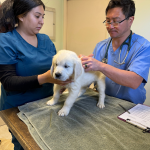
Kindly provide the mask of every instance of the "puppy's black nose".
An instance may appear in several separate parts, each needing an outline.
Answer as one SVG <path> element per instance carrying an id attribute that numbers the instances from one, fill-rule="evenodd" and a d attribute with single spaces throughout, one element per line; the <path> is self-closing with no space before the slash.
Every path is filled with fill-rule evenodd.
<path id="1" fill-rule="evenodd" d="M 58 78 L 62 75 L 60 73 L 55 73 L 56 78 Z"/>

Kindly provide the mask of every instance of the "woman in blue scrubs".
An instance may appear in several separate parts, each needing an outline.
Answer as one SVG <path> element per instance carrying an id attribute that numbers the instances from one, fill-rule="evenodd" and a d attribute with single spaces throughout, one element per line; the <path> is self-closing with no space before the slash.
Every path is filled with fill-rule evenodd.
<path id="1" fill-rule="evenodd" d="M 50 76 L 50 69 L 52 62 L 52 57 L 56 54 L 56 50 L 54 45 L 47 35 L 43 34 L 39 34 L 39 32 L 42 27 L 44 23 L 44 11 L 45 7 L 41 0 L 14 0 L 14 4 L 11 0 L 6 0 L 2 5 L 0 9 L 1 13 L 0 24 L 0 29 L 2 30 L 0 34 L 0 80 L 2 84 L 1 89 L 0 111 L 2 110 L 14 107 L 33 101 L 53 95 L 53 83 L 64 84 L 68 82 L 61 82 L 54 79 Z M 19 25 L 15 28 L 16 23 Z"/>
<path id="2" fill-rule="evenodd" d="M 44 98 L 53 95 L 53 85 L 54 83 L 63 85 L 69 83 L 70 81 L 61 82 L 52 78 L 50 74 L 50 69 L 52 62 L 52 57 L 56 54 L 56 50 L 54 45 L 47 35 L 43 34 L 39 34 L 39 32 L 42 27 L 44 23 L 44 15 L 45 6 L 41 0 L 6 0 L 0 8 L 0 70 L 0 80 L 2 84 L 1 89 L 0 110 L 2 110 L 22 105 L 26 103 Z M 15 150 L 19 150 L 23 149 L 13 136 L 13 142 L 15 145 Z"/>
<path id="3" fill-rule="evenodd" d="M 146 96 L 146 91 L 144 87 L 147 82 L 148 78 L 150 63 L 150 42 L 141 36 L 134 33 L 130 29 L 134 19 L 135 10 L 135 6 L 134 1 L 130 0 L 111 0 L 108 5 L 106 9 L 106 20 L 103 22 L 110 36 L 111 37 L 107 39 L 98 43 L 95 48 L 93 53 L 95 57 L 82 57 L 82 64 L 86 71 L 100 71 L 106 75 L 106 94 L 110 96 L 116 97 L 122 99 L 135 103 L 135 104 L 140 103 L 144 103 Z M 86 63 L 86 67 L 85 66 Z"/>

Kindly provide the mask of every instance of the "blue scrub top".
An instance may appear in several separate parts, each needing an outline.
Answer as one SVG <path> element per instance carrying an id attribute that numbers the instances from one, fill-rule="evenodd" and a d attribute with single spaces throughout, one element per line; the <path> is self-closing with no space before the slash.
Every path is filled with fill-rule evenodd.
<path id="1" fill-rule="evenodd" d="M 49 70 L 51 66 L 53 57 L 56 53 L 56 50 L 54 45 L 47 35 L 43 34 L 37 34 L 38 44 L 37 48 L 31 45 L 24 40 L 16 30 L 15 28 L 13 31 L 5 33 L 0 33 L 0 63 L 1 65 L 12 64 L 16 64 L 16 72 L 18 76 L 29 76 L 38 75 L 43 73 Z M 1 88 L 1 95 L 0 106 L 0 110 L 2 110 L 22 105 L 28 102 L 29 102 L 41 99 L 52 95 L 53 93 L 53 84 L 47 83 L 43 84 L 40 88 L 32 89 L 27 91 L 21 92 L 15 92 L 5 91 L 5 90 L 2 85 Z"/>
<path id="2" fill-rule="evenodd" d="M 141 84 L 137 89 L 133 89 L 128 87 L 122 86 L 116 83 L 107 77 L 106 78 L 106 91 L 105 93 L 110 96 L 116 97 L 122 99 L 135 103 L 135 104 L 140 103 L 144 103 L 144 102 L 146 98 L 146 91 L 144 87 L 147 82 L 148 78 L 150 63 L 150 42 L 141 36 L 137 35 L 138 34 L 133 34 L 132 36 L 131 43 L 131 47 L 127 57 L 125 61 L 125 64 L 120 65 L 114 62 L 115 59 L 118 63 L 120 47 L 114 52 L 113 50 L 112 43 L 111 41 L 108 51 L 108 64 L 115 67 L 119 69 L 126 70 L 134 72 L 139 75 L 143 78 L 143 82 Z M 105 40 L 98 43 L 95 48 L 93 54 L 94 54 L 94 58 L 100 61 L 104 58 L 108 44 L 111 38 L 109 38 Z M 123 47 L 121 53 L 120 62 L 122 62 L 125 57 L 128 47 L 127 45 L 123 45 Z M 126 41 L 129 42 L 129 39 Z"/>

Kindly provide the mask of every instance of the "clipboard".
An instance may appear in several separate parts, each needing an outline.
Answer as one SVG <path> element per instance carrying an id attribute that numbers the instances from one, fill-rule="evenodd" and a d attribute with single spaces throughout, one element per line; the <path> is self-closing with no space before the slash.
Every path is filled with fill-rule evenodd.
<path id="1" fill-rule="evenodd" d="M 150 106 L 145 105 L 141 104 L 138 104 L 136 105 L 127 111 L 122 114 L 118 116 L 118 120 L 119 119 L 130 124 L 143 130 L 143 133 L 147 133 L 146 132 L 150 133 Z"/>

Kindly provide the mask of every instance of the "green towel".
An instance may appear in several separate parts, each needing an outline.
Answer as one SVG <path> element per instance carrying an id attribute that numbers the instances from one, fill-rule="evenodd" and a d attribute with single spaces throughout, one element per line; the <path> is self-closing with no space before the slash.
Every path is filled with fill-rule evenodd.
<path id="1" fill-rule="evenodd" d="M 109 96 L 106 96 L 105 101 L 105 108 L 101 109 L 96 106 L 98 99 L 98 93 L 97 93 L 90 89 L 88 89 L 86 93 L 77 99 L 72 108 L 68 116 L 62 117 L 58 116 L 57 113 L 60 110 L 64 103 L 63 101 L 65 100 L 68 94 L 62 94 L 60 98 L 60 102 L 53 106 L 47 106 L 46 102 L 51 99 L 51 97 L 29 103 L 19 107 L 20 112 L 18 114 L 19 118 L 26 124 L 30 133 L 39 146 L 43 150 L 150 150 L 150 133 L 142 133 L 142 130 L 131 125 L 125 122 L 118 119 L 117 116 L 123 113 L 125 111 L 117 104 L 119 103 L 127 109 L 129 109 L 135 105 L 135 104 Z"/>

